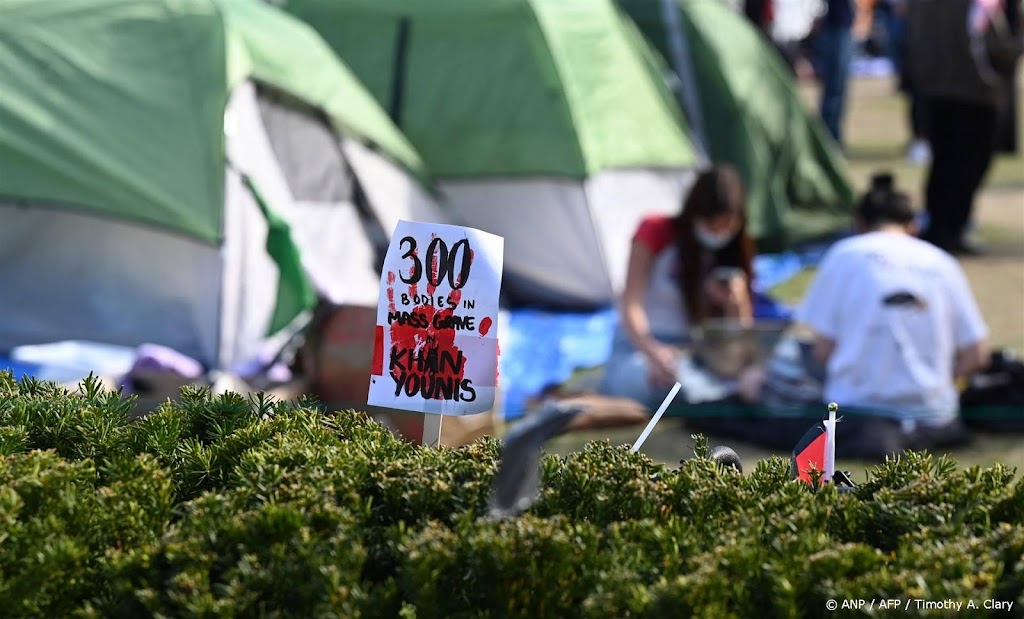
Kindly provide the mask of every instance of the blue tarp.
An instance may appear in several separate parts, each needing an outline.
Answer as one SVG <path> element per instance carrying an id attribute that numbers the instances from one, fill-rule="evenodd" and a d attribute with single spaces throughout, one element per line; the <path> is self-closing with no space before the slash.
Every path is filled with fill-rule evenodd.
<path id="1" fill-rule="evenodd" d="M 13 372 L 15 380 L 20 380 L 26 376 L 31 377 L 36 376 L 41 368 L 38 364 L 26 363 L 13 360 L 0 355 L 0 371 L 8 370 Z"/>
<path id="2" fill-rule="evenodd" d="M 74 384 L 93 373 L 100 376 L 119 377 L 124 375 L 130 368 L 136 356 L 135 348 L 83 341 L 66 341 L 37 345 L 21 346 L 7 353 L 0 351 L 0 370 L 8 369 L 13 370 L 16 380 L 26 375 L 42 380 L 53 381 L 64 384 Z"/>
<path id="3" fill-rule="evenodd" d="M 617 322 L 617 314 L 613 308 L 590 313 L 564 313 L 530 309 L 520 309 L 510 311 L 507 327 L 501 339 L 501 350 L 499 370 L 499 382 L 503 397 L 505 418 L 519 417 L 525 412 L 527 399 L 541 392 L 547 386 L 564 382 L 579 368 L 593 367 L 603 364 L 610 355 L 612 338 Z"/>
<path id="4" fill-rule="evenodd" d="M 758 293 L 767 294 L 769 290 L 789 280 L 805 269 L 817 266 L 833 242 L 824 242 L 805 247 L 799 250 L 793 250 L 777 254 L 759 255 L 754 260 L 755 283 L 754 288 Z"/>

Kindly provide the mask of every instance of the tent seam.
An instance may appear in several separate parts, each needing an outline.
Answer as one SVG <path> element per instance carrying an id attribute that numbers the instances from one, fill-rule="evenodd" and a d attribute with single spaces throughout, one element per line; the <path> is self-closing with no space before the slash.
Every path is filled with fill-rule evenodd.
<path id="1" fill-rule="evenodd" d="M 218 252 L 220 267 L 218 275 L 219 280 L 216 309 L 217 335 L 213 357 L 216 361 L 217 369 L 222 370 L 225 363 L 225 342 L 227 330 L 225 301 L 227 280 L 226 274 L 228 258 L 226 250 L 228 229 L 227 178 L 229 170 L 241 174 L 232 164 L 227 151 L 228 147 L 224 124 L 227 116 L 230 99 L 236 88 L 229 85 L 228 65 L 229 23 L 219 4 L 212 2 L 212 6 L 221 23 L 224 39 L 225 93 L 221 118 L 221 145 L 223 161 L 221 177 L 220 222 L 219 231 L 221 251 Z M 244 288 L 247 284 L 241 281 L 240 286 Z M 252 78 L 248 75 L 245 82 Z"/>

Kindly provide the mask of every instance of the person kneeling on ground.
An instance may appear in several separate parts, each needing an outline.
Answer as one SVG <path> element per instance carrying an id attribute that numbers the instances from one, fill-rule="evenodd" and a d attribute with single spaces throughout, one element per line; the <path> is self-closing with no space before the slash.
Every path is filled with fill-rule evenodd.
<path id="1" fill-rule="evenodd" d="M 931 449 L 965 444 L 970 438 L 959 417 L 959 394 L 955 383 L 987 365 L 987 329 L 961 267 L 949 254 L 915 237 L 915 216 L 907 196 L 894 189 L 891 175 L 875 175 L 870 191 L 861 199 L 857 214 L 859 235 L 838 242 L 828 251 L 795 318 L 813 332 L 812 361 L 824 366 L 823 400 L 837 402 L 845 419 L 838 429 L 837 456 L 878 459 L 908 449 Z M 806 429 L 806 420 L 780 420 L 774 433 L 789 429 L 784 441 L 792 445 Z"/>
<path id="2" fill-rule="evenodd" d="M 601 389 L 604 395 L 630 398 L 655 408 L 683 373 L 699 373 L 683 351 L 690 341 L 690 329 L 711 318 L 728 318 L 750 323 L 753 316 L 751 286 L 754 245 L 747 231 L 744 187 L 738 172 L 729 165 L 720 164 L 700 173 L 678 216 L 652 216 L 644 219 L 634 235 L 620 311 L 620 321 Z M 707 376 L 707 388 L 716 392 L 721 387 L 713 376 Z"/>

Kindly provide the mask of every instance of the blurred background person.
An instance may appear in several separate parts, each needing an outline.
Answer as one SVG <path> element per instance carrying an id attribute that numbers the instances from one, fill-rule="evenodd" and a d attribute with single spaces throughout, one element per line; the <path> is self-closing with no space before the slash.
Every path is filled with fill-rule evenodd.
<path id="1" fill-rule="evenodd" d="M 758 419 L 727 419 L 717 424 L 718 433 L 775 449 L 789 449 L 806 430 L 808 420 L 798 413 L 810 406 L 817 411 L 824 401 L 842 402 L 844 413 L 838 457 L 879 460 L 907 449 L 931 449 L 965 444 L 971 438 L 960 417 L 960 396 L 957 384 L 988 365 L 988 330 L 960 265 L 948 254 L 915 237 L 915 213 L 906 194 L 896 190 L 891 174 L 877 174 L 857 206 L 856 222 L 859 234 L 836 243 L 827 253 L 796 315 L 810 335 L 794 333 L 781 342 L 764 366 L 747 369 L 739 394 L 744 400 L 773 411 L 776 416 Z"/>
<path id="2" fill-rule="evenodd" d="M 649 405 L 658 403 L 672 388 L 681 372 L 691 369 L 682 353 L 690 338 L 690 329 L 711 318 L 733 318 L 748 323 L 753 317 L 751 285 L 753 273 L 754 245 L 747 231 L 746 196 L 741 177 L 732 166 L 720 164 L 700 173 L 678 216 L 649 216 L 641 222 L 634 236 L 628 266 L 627 279 L 621 302 L 621 323 L 617 330 L 602 386 L 604 395 L 627 397 Z"/>
<path id="3" fill-rule="evenodd" d="M 968 243 L 965 236 L 975 197 L 990 166 L 997 144 L 997 126 L 1019 55 L 1019 36 L 1010 31 L 1002 0 L 909 0 L 909 77 L 928 108 L 927 134 L 931 144 L 932 158 L 925 189 L 928 224 L 923 238 L 945 250 L 957 254 L 978 254 L 978 249 Z"/>
<path id="4" fill-rule="evenodd" d="M 951 256 L 916 238 L 915 215 L 907 195 L 894 189 L 892 176 L 880 173 L 857 207 L 859 235 L 836 243 L 826 255 L 798 311 L 797 320 L 814 331 L 814 358 L 826 367 L 823 398 L 867 414 L 844 424 L 844 443 L 868 456 L 881 457 L 907 448 L 918 449 L 950 446 L 965 443 L 969 435 L 959 418 L 959 396 L 956 382 L 984 367 L 988 359 L 986 326 L 962 269 Z"/>
<path id="5" fill-rule="evenodd" d="M 824 0 L 773 0 L 771 35 L 775 46 L 779 51 L 787 65 L 798 78 L 810 74 L 802 67 L 808 64 L 805 48 L 817 19 L 824 13 Z M 814 68 L 808 67 L 811 75 Z"/>
<path id="6" fill-rule="evenodd" d="M 771 34 L 774 17 L 774 0 L 744 0 L 743 6 L 744 8 L 743 12 L 753 25 L 768 39 L 772 40 Z"/>
<path id="7" fill-rule="evenodd" d="M 1008 72 L 1009 84 L 1005 91 L 1003 104 L 1000 109 L 996 153 L 1004 155 L 1013 155 L 1019 153 L 1019 119 L 1020 107 L 1018 103 L 1018 73 L 1015 69 Z M 1010 35 L 1017 38 L 1018 43 L 1024 36 L 1024 0 L 1006 0 L 1005 5 L 1007 28 Z"/>
<path id="8" fill-rule="evenodd" d="M 850 71 L 855 45 L 852 31 L 856 13 L 853 0 L 825 0 L 825 11 L 823 16 L 819 18 L 814 36 L 814 69 L 821 83 L 820 113 L 825 125 L 840 147 L 844 146 L 842 130 Z"/>
<path id="9" fill-rule="evenodd" d="M 907 118 L 910 141 L 907 152 L 908 161 L 916 165 L 926 165 L 930 161 L 931 153 L 926 133 L 927 120 L 926 115 L 926 107 L 922 99 L 918 94 L 909 73 L 907 64 L 908 48 L 907 0 L 889 0 L 878 7 L 882 11 L 888 40 L 887 51 L 897 78 L 898 88 L 905 98 L 908 106 Z"/>

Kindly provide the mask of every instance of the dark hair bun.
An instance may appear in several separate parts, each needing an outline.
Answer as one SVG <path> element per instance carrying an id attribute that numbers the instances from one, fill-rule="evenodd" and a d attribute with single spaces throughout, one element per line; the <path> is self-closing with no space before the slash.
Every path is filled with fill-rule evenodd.
<path id="1" fill-rule="evenodd" d="M 872 175 L 870 189 L 862 198 L 858 207 L 858 214 L 863 223 L 871 227 L 886 223 L 895 223 L 906 224 L 911 222 L 916 218 L 908 196 L 901 192 L 896 191 L 894 175 L 887 172 L 881 172 Z"/>
<path id="2" fill-rule="evenodd" d="M 871 179 L 871 189 L 874 191 L 892 191 L 894 188 L 894 176 L 890 173 L 875 173 Z"/>

